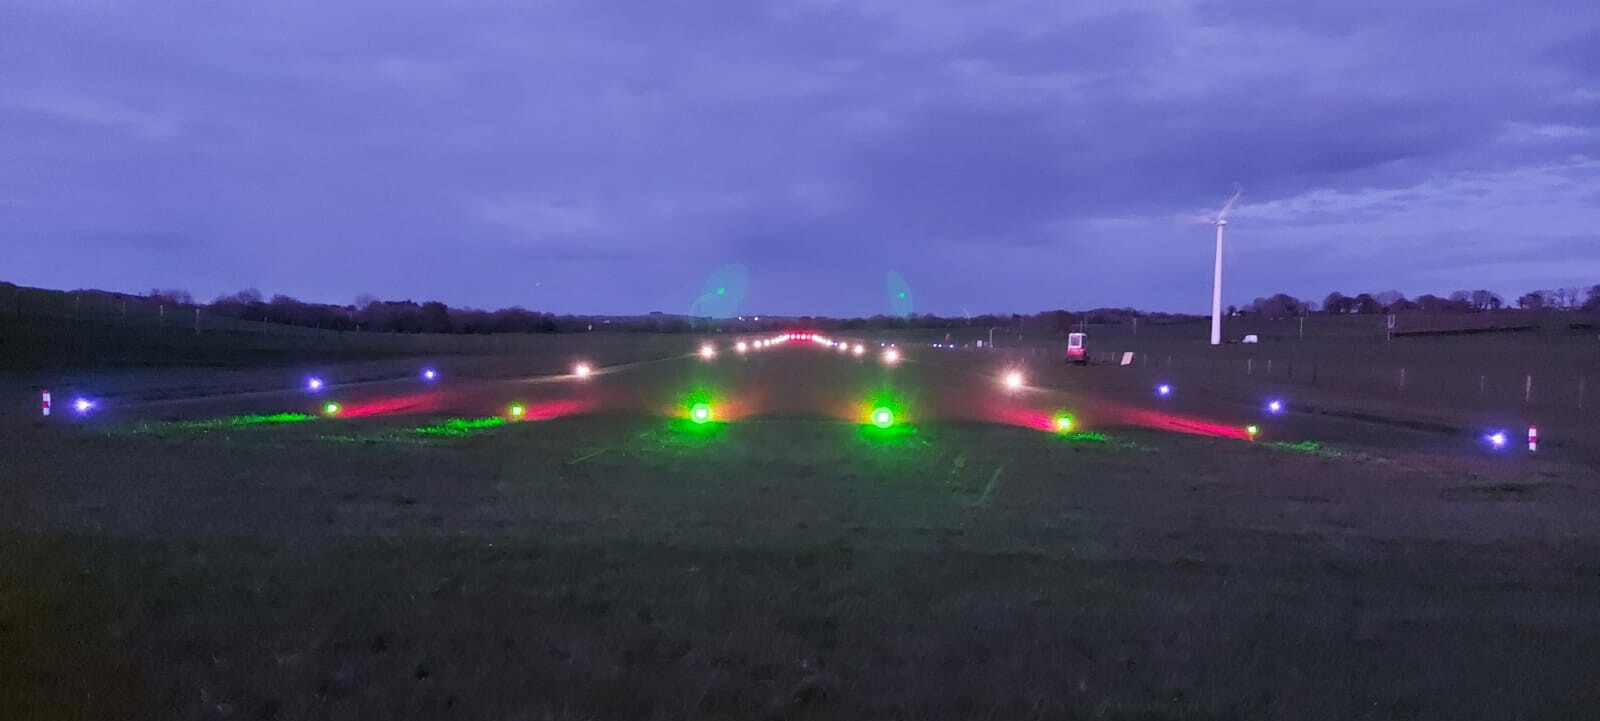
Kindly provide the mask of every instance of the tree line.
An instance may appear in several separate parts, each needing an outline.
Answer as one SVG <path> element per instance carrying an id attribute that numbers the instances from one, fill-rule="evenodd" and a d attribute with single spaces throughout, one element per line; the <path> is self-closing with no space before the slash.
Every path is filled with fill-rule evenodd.
<path id="1" fill-rule="evenodd" d="M 1329 293 L 1320 303 L 1280 293 L 1266 298 L 1257 298 L 1246 307 L 1230 306 L 1229 315 L 1250 314 L 1272 317 L 1288 317 L 1318 313 L 1333 315 L 1350 314 L 1390 314 L 1411 313 L 1434 314 L 1459 314 L 1502 310 L 1510 306 L 1501 295 L 1486 290 L 1459 290 L 1442 297 L 1434 294 L 1424 294 L 1410 299 L 1397 290 L 1348 296 L 1338 291 Z M 1515 302 L 1516 307 L 1527 310 L 1581 310 L 1600 313 L 1600 283 L 1585 289 L 1574 287 L 1532 291 L 1518 297 Z"/>
<path id="2" fill-rule="evenodd" d="M 779 330 L 799 326 L 829 331 L 985 327 L 1027 328 L 1063 332 L 1085 325 L 1124 325 L 1134 322 L 1156 325 L 1195 322 L 1205 316 L 1138 311 L 1131 308 L 1101 308 L 1084 311 L 1051 310 L 1033 314 L 989 314 L 951 317 L 926 314 L 840 318 L 808 316 L 759 319 L 748 317 L 718 319 L 658 313 L 636 316 L 559 315 L 515 306 L 496 310 L 453 308 L 440 301 L 384 300 L 365 293 L 349 305 L 310 303 L 281 294 L 268 297 L 253 288 L 218 297 L 208 304 L 197 304 L 190 293 L 179 290 L 156 289 L 149 292 L 149 299 L 174 306 L 201 307 L 215 316 L 337 330 L 397 333 L 565 333 L 598 330 L 629 332 L 704 332 L 710 330 Z M 1502 296 L 1486 290 L 1459 290 L 1444 296 L 1423 294 L 1411 299 L 1397 290 L 1349 295 L 1332 291 L 1320 302 L 1281 293 L 1255 300 L 1247 306 L 1229 306 L 1229 315 L 1257 315 L 1276 318 L 1320 313 L 1329 315 L 1410 313 L 1451 314 L 1497 311 L 1511 307 Z M 1600 313 L 1600 286 L 1531 291 L 1517 298 L 1514 306 L 1528 310 L 1583 310 Z"/>

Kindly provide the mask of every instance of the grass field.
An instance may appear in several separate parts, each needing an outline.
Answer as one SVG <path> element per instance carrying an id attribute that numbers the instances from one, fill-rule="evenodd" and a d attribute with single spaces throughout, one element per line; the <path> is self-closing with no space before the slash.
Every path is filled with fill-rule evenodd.
<path id="1" fill-rule="evenodd" d="M 1588 718 L 1599 712 L 1600 500 L 1592 458 L 1575 447 L 1492 455 L 1468 436 L 1299 411 L 1269 420 L 1231 385 L 1152 400 L 1147 369 L 1070 369 L 1025 358 L 911 350 L 901 366 L 799 346 L 701 361 L 682 344 L 641 337 L 509 356 L 458 357 L 437 386 L 415 380 L 419 360 L 95 373 L 82 382 L 115 389 L 101 418 L 40 423 L 17 412 L 0 418 L 0 690 L 13 718 L 1006 719 L 1299 719 Z M 885 432 L 864 425 L 865 399 L 894 404 L 903 423 Z M 292 383 L 311 365 L 334 385 L 322 397 L 270 389 Z M 1024 363 L 1028 387 L 1007 395 L 994 383 L 1003 364 Z M 1064 408 L 1080 422 L 1074 434 L 1043 432 L 1035 421 Z M 697 426 L 681 416 L 692 398 L 712 400 L 719 420 Z M 606 366 L 586 383 L 563 375 L 578 355 Z M 314 412 L 328 398 L 355 412 L 329 419 Z M 528 421 L 505 421 L 510 401 L 526 404 Z M 1244 423 L 1262 424 L 1257 443 L 1238 439 Z"/>

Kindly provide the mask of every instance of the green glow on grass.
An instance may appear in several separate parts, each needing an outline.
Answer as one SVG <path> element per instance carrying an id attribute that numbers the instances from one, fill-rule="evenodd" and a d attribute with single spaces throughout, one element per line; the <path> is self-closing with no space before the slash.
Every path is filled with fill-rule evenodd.
<path id="1" fill-rule="evenodd" d="M 1337 449 L 1326 446 L 1319 442 L 1310 440 L 1297 442 L 1280 441 L 1269 444 L 1272 448 L 1333 458 L 1342 456 L 1343 452 Z"/>
<path id="2" fill-rule="evenodd" d="M 171 421 L 142 422 L 131 430 L 137 433 L 150 433 L 166 431 L 200 431 L 224 428 L 233 428 L 263 425 L 277 425 L 314 420 L 314 416 L 301 413 L 278 413 L 274 414 L 247 414 L 215 419 Z"/>
<path id="3" fill-rule="evenodd" d="M 411 429 L 412 434 L 434 437 L 460 437 L 468 435 L 476 431 L 485 430 L 505 425 L 507 421 L 500 417 L 475 418 L 474 419 L 450 418 L 432 425 L 418 427 Z"/>

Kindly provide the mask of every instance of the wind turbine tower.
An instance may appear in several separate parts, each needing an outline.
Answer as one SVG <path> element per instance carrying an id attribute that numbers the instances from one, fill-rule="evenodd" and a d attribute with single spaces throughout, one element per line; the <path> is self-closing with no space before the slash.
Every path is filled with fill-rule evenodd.
<path id="1" fill-rule="evenodd" d="M 1236 186 L 1235 192 L 1228 200 L 1211 222 L 1216 231 L 1212 319 L 1210 343 L 1214 346 L 1222 344 L 1221 328 L 1222 310 L 1222 276 L 1224 228 L 1227 224 L 1226 215 L 1239 197 L 1242 190 Z"/>

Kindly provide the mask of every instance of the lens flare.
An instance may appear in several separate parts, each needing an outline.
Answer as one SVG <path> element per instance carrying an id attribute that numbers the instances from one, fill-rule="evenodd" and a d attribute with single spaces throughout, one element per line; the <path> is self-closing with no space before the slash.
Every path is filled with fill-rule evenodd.
<path id="1" fill-rule="evenodd" d="M 881 429 L 886 429 L 894 425 L 895 419 L 893 411 L 887 407 L 880 406 L 874 409 L 870 416 L 870 420 L 873 425 Z"/>
<path id="2" fill-rule="evenodd" d="M 711 406 L 707 403 L 702 402 L 693 404 L 689 410 L 690 419 L 697 424 L 703 424 L 711 420 L 713 416 Z"/>

